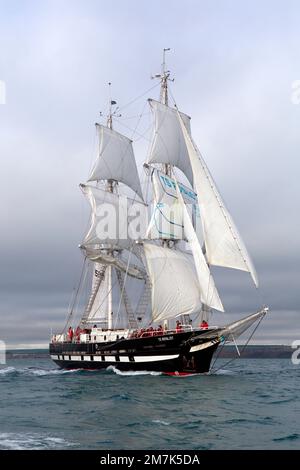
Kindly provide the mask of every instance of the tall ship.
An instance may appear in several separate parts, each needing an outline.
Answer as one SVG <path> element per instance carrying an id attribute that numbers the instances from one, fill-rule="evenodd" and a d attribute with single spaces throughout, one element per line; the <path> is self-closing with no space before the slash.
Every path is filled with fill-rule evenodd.
<path id="1" fill-rule="evenodd" d="M 150 148 L 142 167 L 145 183 L 142 187 L 134 152 L 134 141 L 115 130 L 114 122 L 118 112 L 115 101 L 110 99 L 106 125 L 96 123 L 98 143 L 97 157 L 87 182 L 79 186 L 91 207 L 89 228 L 80 246 L 84 261 L 80 282 L 63 331 L 52 335 L 49 347 L 51 358 L 59 367 L 69 369 L 105 369 L 112 365 L 122 371 L 157 371 L 169 374 L 180 375 L 209 372 L 212 358 L 219 346 L 234 341 L 252 325 L 258 325 L 269 310 L 265 307 L 223 327 L 209 325 L 213 310 L 224 312 L 224 308 L 210 268 L 216 266 L 248 272 L 257 288 L 258 281 L 254 266 L 241 237 L 191 133 L 190 117 L 169 103 L 169 88 L 170 74 L 165 65 L 165 54 L 168 49 L 164 49 L 161 73 L 153 77 L 160 81 L 160 100 L 148 99 L 153 119 L 153 130 Z M 79 303 L 84 283 L 89 289 L 89 294 L 75 325 L 75 304 Z"/>

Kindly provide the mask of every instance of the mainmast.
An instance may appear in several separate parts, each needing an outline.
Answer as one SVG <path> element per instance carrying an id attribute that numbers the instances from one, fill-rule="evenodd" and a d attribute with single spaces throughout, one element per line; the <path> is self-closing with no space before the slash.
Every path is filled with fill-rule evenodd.
<path id="1" fill-rule="evenodd" d="M 161 80 L 160 101 L 161 103 L 166 105 L 167 107 L 168 105 L 168 82 L 170 75 L 170 71 L 166 70 L 165 53 L 171 49 L 169 48 L 164 48 L 163 51 L 163 62 L 162 62 L 160 78 Z"/>
<path id="2" fill-rule="evenodd" d="M 174 81 L 174 79 L 170 79 L 170 71 L 166 69 L 166 62 L 165 58 L 166 52 L 170 51 L 170 48 L 163 48 L 163 59 L 161 67 L 161 73 L 155 75 L 155 78 L 159 78 L 161 82 L 160 93 L 160 102 L 166 106 L 168 106 L 168 81 L 170 80 Z M 169 164 L 162 164 L 162 170 L 167 176 L 171 177 L 172 173 L 172 166 Z M 162 245 L 165 247 L 170 247 L 170 240 L 162 240 Z M 168 320 L 164 320 L 164 328 L 168 330 Z"/>
<path id="3" fill-rule="evenodd" d="M 166 62 L 165 58 L 166 52 L 170 51 L 170 48 L 164 48 L 163 51 L 163 61 L 161 67 L 161 72 L 160 74 L 156 74 L 154 78 L 159 78 L 161 83 L 160 94 L 160 102 L 165 105 L 168 106 L 168 81 L 173 81 L 175 80 L 170 78 L 170 70 L 166 70 Z M 171 165 L 169 164 L 163 164 L 163 168 L 162 169 L 165 174 L 170 177 L 171 177 L 172 172 Z"/>

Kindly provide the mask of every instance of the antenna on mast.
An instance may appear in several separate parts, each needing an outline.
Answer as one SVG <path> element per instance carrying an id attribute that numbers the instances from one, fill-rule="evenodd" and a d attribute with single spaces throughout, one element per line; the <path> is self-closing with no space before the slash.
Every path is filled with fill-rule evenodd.
<path id="1" fill-rule="evenodd" d="M 157 78 L 159 78 L 161 82 L 160 97 L 160 102 L 166 105 L 168 105 L 168 81 L 174 81 L 174 77 L 172 80 L 170 77 L 170 70 L 166 70 L 166 63 L 165 58 L 166 52 L 170 51 L 172 49 L 168 48 L 164 48 L 163 51 L 163 61 L 161 67 L 161 73 L 158 73 L 151 77 L 152 79 Z"/>
<path id="2" fill-rule="evenodd" d="M 111 129 L 113 128 L 113 117 L 121 117 L 121 114 L 117 114 L 119 107 L 118 107 L 113 110 L 113 106 L 117 104 L 117 102 L 116 101 L 111 99 L 111 82 L 108 82 L 109 88 L 109 111 L 107 117 L 107 127 Z M 102 112 L 100 112 L 100 116 L 102 116 Z"/>

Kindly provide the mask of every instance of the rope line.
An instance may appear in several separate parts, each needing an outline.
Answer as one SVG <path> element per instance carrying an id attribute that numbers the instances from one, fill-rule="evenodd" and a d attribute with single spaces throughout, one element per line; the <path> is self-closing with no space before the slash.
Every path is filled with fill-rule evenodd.
<path id="1" fill-rule="evenodd" d="M 226 341 L 224 341 L 224 343 L 222 347 L 219 351 L 219 352 L 216 356 L 211 368 L 211 372 L 215 373 L 220 370 L 220 369 L 225 367 L 229 364 L 239 358 L 237 357 L 235 357 L 231 359 L 227 362 L 216 369 L 213 369 L 213 367 L 216 361 L 219 357 L 225 345 Z M 265 316 L 266 313 L 265 312 L 259 320 L 256 326 L 249 337 L 247 341 L 243 346 L 240 352 L 240 358 L 248 345 L 254 334 L 259 326 L 261 322 Z"/>

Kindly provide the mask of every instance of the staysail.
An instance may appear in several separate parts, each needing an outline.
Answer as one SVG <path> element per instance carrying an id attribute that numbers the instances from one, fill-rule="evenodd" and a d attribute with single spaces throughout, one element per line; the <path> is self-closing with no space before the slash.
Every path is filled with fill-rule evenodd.
<path id="1" fill-rule="evenodd" d="M 182 209 L 184 225 L 184 233 L 192 251 L 196 269 L 201 295 L 201 301 L 205 305 L 223 312 L 224 309 L 215 285 L 214 280 L 207 264 L 191 220 L 178 185 L 176 181 L 178 201 Z"/>
<path id="2" fill-rule="evenodd" d="M 209 264 L 242 270 L 249 272 L 256 286 L 258 286 L 258 281 L 255 269 L 250 257 L 238 231 L 218 191 L 211 175 L 200 153 L 192 139 L 179 112 L 177 112 L 178 119 L 186 145 L 194 177 L 194 186 L 197 193 L 203 229 L 207 259 Z"/>

